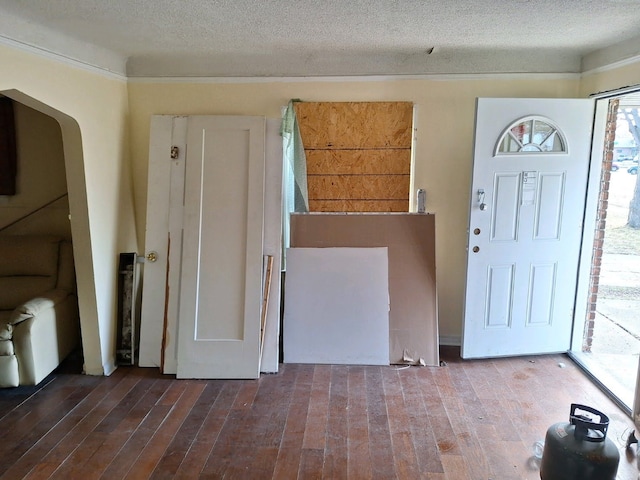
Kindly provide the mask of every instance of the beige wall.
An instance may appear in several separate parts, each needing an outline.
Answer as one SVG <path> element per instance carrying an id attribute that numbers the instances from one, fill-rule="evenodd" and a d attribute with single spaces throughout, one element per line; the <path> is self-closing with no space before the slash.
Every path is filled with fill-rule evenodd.
<path id="1" fill-rule="evenodd" d="M 149 83 L 137 81 L 129 85 L 136 219 L 139 237 L 144 238 L 147 167 L 150 117 L 154 114 L 177 114 L 262 115 L 274 118 L 280 118 L 282 108 L 292 97 L 307 101 L 412 101 L 417 107 L 416 125 L 417 137 L 415 153 L 415 188 L 427 189 L 427 210 L 436 214 L 436 260 L 439 306 L 440 336 L 460 338 L 463 311 L 466 264 L 466 243 L 475 104 L 476 97 L 577 97 L 580 85 L 578 77 L 545 77 L 536 79 L 499 77 L 486 79 L 418 80 L 294 82 L 212 83 Z"/>
<path id="2" fill-rule="evenodd" d="M 67 196 L 62 198 L 67 192 L 62 136 L 60 126 L 53 118 L 15 101 L 14 108 L 18 164 L 17 193 L 12 196 L 0 197 L 0 225 L 3 234 L 49 233 L 71 238 L 71 231 L 68 217 L 69 211 Z"/>
<path id="3" fill-rule="evenodd" d="M 583 97 L 629 86 L 640 86 L 640 60 L 635 63 L 614 69 L 608 69 L 604 71 L 594 73 L 586 74 L 582 77 L 580 88 L 580 95 Z"/>
<path id="4" fill-rule="evenodd" d="M 0 93 L 53 117 L 59 123 L 63 138 L 77 276 L 86 372 L 90 374 L 109 374 L 114 369 L 116 316 L 117 254 L 122 251 L 133 251 L 137 250 L 131 192 L 128 135 L 128 109 L 127 86 L 126 81 L 81 69 L 62 62 L 6 46 L 0 46 L 0 62 L 3 66 L 0 76 Z"/>

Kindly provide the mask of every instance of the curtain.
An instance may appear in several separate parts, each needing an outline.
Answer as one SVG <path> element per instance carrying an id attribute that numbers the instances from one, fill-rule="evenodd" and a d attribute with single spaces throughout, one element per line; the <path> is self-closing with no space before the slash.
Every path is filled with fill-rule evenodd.
<path id="1" fill-rule="evenodd" d="M 16 190 L 17 158 L 13 101 L 9 98 L 0 96 L 0 195 L 16 195 Z"/>
<path id="2" fill-rule="evenodd" d="M 302 212 L 309 211 L 308 202 L 306 158 L 304 148 L 293 104 L 300 100 L 290 100 L 284 116 L 282 125 L 283 147 L 288 170 L 291 175 L 290 182 L 290 197 L 292 209 L 288 211 Z"/>
<path id="3" fill-rule="evenodd" d="M 295 112 L 294 105 L 298 100 L 290 100 L 284 114 L 281 129 L 281 134 L 283 138 L 283 155 L 284 159 L 283 176 L 283 253 L 289 245 L 289 217 L 291 212 L 305 212 L 309 211 L 307 184 L 306 158 Z M 284 256 L 283 254 L 283 268 L 284 266 Z"/>

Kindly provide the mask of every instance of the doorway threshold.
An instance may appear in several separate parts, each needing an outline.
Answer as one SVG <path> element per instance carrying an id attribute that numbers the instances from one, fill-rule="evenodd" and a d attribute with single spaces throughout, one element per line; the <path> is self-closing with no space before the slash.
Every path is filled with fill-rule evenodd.
<path id="1" fill-rule="evenodd" d="M 629 384 L 624 379 L 635 378 L 638 367 L 638 355 L 589 353 L 583 352 L 569 351 L 568 355 L 602 391 L 628 415 L 632 418 L 632 408 L 634 399 L 635 385 Z"/>

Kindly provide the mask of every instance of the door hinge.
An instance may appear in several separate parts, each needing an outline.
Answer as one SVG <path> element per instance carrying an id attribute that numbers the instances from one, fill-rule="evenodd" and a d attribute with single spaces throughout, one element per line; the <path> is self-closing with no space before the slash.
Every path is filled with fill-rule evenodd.
<path id="1" fill-rule="evenodd" d="M 179 155 L 179 148 L 176 146 L 172 146 L 171 149 L 170 154 L 170 158 L 173 159 L 177 159 Z"/>

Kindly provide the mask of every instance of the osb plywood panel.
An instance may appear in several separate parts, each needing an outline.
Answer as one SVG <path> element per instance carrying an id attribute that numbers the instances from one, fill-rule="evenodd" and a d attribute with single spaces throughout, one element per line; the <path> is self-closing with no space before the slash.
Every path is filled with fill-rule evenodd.
<path id="1" fill-rule="evenodd" d="M 413 107 L 412 102 L 299 102 L 294 105 L 305 150 L 312 149 L 353 149 L 411 148 Z"/>
<path id="2" fill-rule="evenodd" d="M 408 211 L 411 162 L 413 104 L 409 102 L 296 102 L 295 107 L 307 159 L 308 190 L 311 211 L 379 212 L 398 211 Z M 387 201 L 376 204 L 372 200 L 395 200 L 401 202 L 402 208 L 397 204 L 390 206 Z M 368 200 L 367 204 L 354 204 L 352 200 Z M 318 200 L 332 203 L 317 203 Z"/>
<path id="3" fill-rule="evenodd" d="M 324 174 L 402 174 L 409 175 L 411 168 L 411 149 L 389 149 L 385 150 L 306 150 L 307 175 Z"/>
<path id="4" fill-rule="evenodd" d="M 438 327 L 435 252 L 435 216 L 431 214 L 327 214 L 319 213 L 291 214 L 291 246 L 316 248 L 327 247 L 388 247 L 389 271 L 389 286 L 390 364 L 404 363 L 405 355 L 417 362 L 421 357 L 426 364 L 435 366 L 439 365 L 438 344 Z"/>
<path id="5" fill-rule="evenodd" d="M 310 211 L 315 212 L 408 212 L 408 200 L 341 200 L 309 200 Z"/>
<path id="6" fill-rule="evenodd" d="M 408 195 L 410 175 L 353 175 L 349 176 L 331 175 L 320 175 L 318 176 L 307 176 L 307 182 L 309 199 L 361 199 L 408 200 Z"/>

